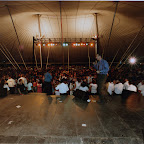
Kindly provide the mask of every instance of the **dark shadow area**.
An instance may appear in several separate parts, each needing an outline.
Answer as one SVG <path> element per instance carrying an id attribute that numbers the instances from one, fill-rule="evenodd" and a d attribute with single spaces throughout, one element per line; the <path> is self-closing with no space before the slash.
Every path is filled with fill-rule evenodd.
<path id="1" fill-rule="evenodd" d="M 72 99 L 74 103 L 82 109 L 85 110 L 87 108 L 88 104 L 88 102 L 86 101 L 84 101 L 76 97 L 75 97 Z"/>

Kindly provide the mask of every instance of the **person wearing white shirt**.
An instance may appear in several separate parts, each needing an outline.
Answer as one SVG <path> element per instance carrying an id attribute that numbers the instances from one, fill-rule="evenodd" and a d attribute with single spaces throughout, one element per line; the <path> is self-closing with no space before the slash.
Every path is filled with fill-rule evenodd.
<path id="1" fill-rule="evenodd" d="M 129 84 L 129 83 L 128 79 L 125 79 L 124 87 L 123 88 L 124 90 L 128 90 Z"/>
<path id="2" fill-rule="evenodd" d="M 87 86 L 84 86 L 83 88 L 82 84 L 79 89 L 80 90 L 84 92 L 88 92 L 88 90 L 89 90 Z"/>
<path id="3" fill-rule="evenodd" d="M 114 89 L 115 94 L 122 94 L 123 88 L 123 84 L 119 81 L 117 81 L 117 85 L 116 83 Z"/>
<path id="4" fill-rule="evenodd" d="M 60 95 L 60 92 L 57 90 L 53 91 L 55 92 L 55 95 Z M 58 87 L 56 86 L 59 85 L 59 80 L 56 80 L 56 83 L 54 87 Z"/>
<path id="5" fill-rule="evenodd" d="M 128 91 L 137 92 L 137 87 L 130 82 L 132 81 L 129 81 L 129 85 L 127 89 Z"/>
<path id="6" fill-rule="evenodd" d="M 67 95 L 67 93 L 69 90 L 68 85 L 66 83 L 66 79 L 62 79 L 60 85 L 59 83 L 55 89 L 60 92 L 60 95 Z"/>
<path id="7" fill-rule="evenodd" d="M 5 88 L 8 90 L 6 91 L 10 91 L 10 89 L 6 83 L 5 83 L 3 87 L 4 88 Z"/>
<path id="8" fill-rule="evenodd" d="M 97 85 L 95 80 L 92 80 L 92 82 L 89 87 L 91 94 L 94 95 L 97 93 L 97 89 L 98 85 Z"/>
<path id="9" fill-rule="evenodd" d="M 15 93 L 15 89 L 16 83 L 14 79 L 10 77 L 9 77 L 8 81 L 7 79 L 8 86 L 10 89 L 10 94 L 14 94 Z"/>
<path id="10" fill-rule="evenodd" d="M 107 92 L 108 90 L 109 95 L 112 95 L 115 88 L 115 86 L 114 82 L 108 82 L 108 87 Z"/>
<path id="11" fill-rule="evenodd" d="M 141 87 L 140 85 L 138 89 L 139 91 L 142 95 L 143 97 L 144 95 L 144 81 L 141 82 Z"/>
<path id="12" fill-rule="evenodd" d="M 69 87 L 70 91 L 70 95 L 73 95 L 74 81 L 72 80 L 71 79 Z"/>
<path id="13" fill-rule="evenodd" d="M 142 85 L 142 81 L 138 83 L 140 84 L 137 85 L 138 91 L 139 89 Z"/>
<path id="14" fill-rule="evenodd" d="M 20 84 L 19 80 L 20 81 L 21 79 L 25 87 L 27 87 L 27 80 L 22 74 L 20 78 L 19 78 L 17 83 Z"/>
<path id="15" fill-rule="evenodd" d="M 79 88 L 81 85 L 81 81 L 78 77 L 77 80 L 78 81 L 76 81 L 73 89 L 74 89 L 75 92 L 78 88 L 79 90 Z"/>
<path id="16" fill-rule="evenodd" d="M 33 86 L 31 81 L 30 79 L 27 85 L 28 94 L 29 92 L 33 92 L 33 87 L 32 89 Z"/>

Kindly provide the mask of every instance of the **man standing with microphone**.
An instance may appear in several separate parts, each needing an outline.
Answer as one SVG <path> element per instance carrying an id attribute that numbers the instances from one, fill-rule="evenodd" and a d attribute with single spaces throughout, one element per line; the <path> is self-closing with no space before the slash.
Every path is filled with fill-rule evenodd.
<path id="1" fill-rule="evenodd" d="M 99 101 L 97 101 L 97 103 L 102 104 L 104 104 L 104 96 L 106 92 L 105 85 L 105 81 L 106 83 L 107 76 L 109 69 L 109 65 L 107 61 L 103 59 L 102 58 L 100 54 L 98 54 L 97 53 L 96 58 L 98 61 L 98 63 L 94 62 L 93 65 L 94 63 L 94 67 L 97 71 L 98 76 L 97 77 L 98 90 L 99 96 Z"/>

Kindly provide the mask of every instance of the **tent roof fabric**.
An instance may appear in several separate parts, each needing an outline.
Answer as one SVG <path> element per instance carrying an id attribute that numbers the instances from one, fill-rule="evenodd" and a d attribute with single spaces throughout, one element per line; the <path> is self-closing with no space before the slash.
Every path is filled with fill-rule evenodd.
<path id="1" fill-rule="evenodd" d="M 119 53 L 116 57 L 115 61 L 119 61 L 121 57 L 124 53 L 134 38 L 138 33 L 144 24 L 144 15 L 143 11 L 144 7 L 144 2 L 126 2 L 122 1 L 118 2 L 83 1 L 21 1 L 20 1 L 0 1 L 0 42 L 7 47 L 9 51 L 18 62 L 21 62 L 21 59 L 17 49 L 19 49 L 23 57 L 26 62 L 31 62 L 32 58 L 33 36 L 41 35 L 46 38 L 55 39 L 59 39 L 63 37 L 63 41 L 70 41 L 79 40 L 86 41 L 85 38 L 89 39 L 96 35 L 97 35 L 96 24 L 96 18 L 95 13 L 97 13 L 98 28 L 99 36 L 100 47 L 104 50 L 104 54 L 105 58 L 111 61 L 117 52 L 118 49 L 120 49 Z M 83 62 L 87 61 L 87 48 L 83 48 L 81 47 L 73 49 L 70 45 L 70 61 L 76 61 Z M 131 51 L 142 41 L 138 48 L 134 52 L 135 57 L 143 58 L 143 44 L 144 30 L 142 29 L 140 33 L 131 47 Z M 62 52 L 61 44 L 56 47 L 51 49 L 50 54 L 50 61 L 54 63 L 61 61 L 60 59 Z M 43 48 L 43 58 L 46 62 L 47 52 L 47 48 Z M 113 19 L 117 2 L 118 5 L 114 21 L 113 28 L 112 25 Z M 39 48 L 35 44 L 36 53 L 38 59 L 39 57 Z M 10 11 L 15 27 L 18 37 L 16 35 L 9 12 Z M 1 59 L 0 62 L 6 60 L 5 56 L 0 52 Z M 90 51 L 91 58 L 94 57 L 94 47 Z M 112 27 L 111 37 L 109 41 L 109 45 L 107 48 L 110 32 Z M 65 48 L 65 55 L 67 55 L 67 51 Z M 61 31 L 61 23 L 62 25 L 62 34 Z M 61 17 L 60 14 L 60 7 L 61 9 Z"/>

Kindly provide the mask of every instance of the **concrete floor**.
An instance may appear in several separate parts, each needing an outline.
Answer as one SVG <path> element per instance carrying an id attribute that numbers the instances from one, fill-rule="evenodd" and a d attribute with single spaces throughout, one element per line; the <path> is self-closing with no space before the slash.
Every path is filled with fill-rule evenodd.
<path id="1" fill-rule="evenodd" d="M 104 105 L 100 105 L 95 102 L 96 97 L 91 97 L 91 103 L 83 102 L 77 100 L 72 96 L 62 97 L 60 101 L 58 96 L 48 96 L 42 93 L 32 93 L 27 95 L 22 96 L 16 95 L 10 95 L 4 98 L 0 98 L 0 143 L 28 143 L 32 144 L 41 143 L 50 143 L 91 144 L 143 144 L 144 136 L 144 115 L 143 102 L 138 100 L 138 98 L 134 96 L 129 97 L 127 101 L 126 105 L 122 105 L 120 101 L 121 101 L 120 96 L 115 96 L 112 101 Z M 17 108 L 18 104 L 22 107 Z M 86 123 L 85 127 L 81 126 Z"/>

